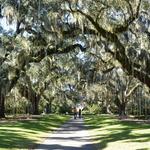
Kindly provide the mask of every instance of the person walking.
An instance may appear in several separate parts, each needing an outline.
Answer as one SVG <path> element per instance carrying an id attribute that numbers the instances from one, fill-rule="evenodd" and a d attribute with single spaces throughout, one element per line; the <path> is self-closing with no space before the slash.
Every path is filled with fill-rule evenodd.
<path id="1" fill-rule="evenodd" d="M 81 118 L 81 109 L 79 109 L 79 118 Z"/>
<path id="2" fill-rule="evenodd" d="M 77 109 L 78 108 L 74 107 L 74 119 L 78 118 L 77 117 Z"/>

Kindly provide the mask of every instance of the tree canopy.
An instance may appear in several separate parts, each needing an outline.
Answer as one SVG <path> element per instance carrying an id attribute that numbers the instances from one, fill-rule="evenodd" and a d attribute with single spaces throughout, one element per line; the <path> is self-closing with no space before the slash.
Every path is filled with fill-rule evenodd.
<path id="1" fill-rule="evenodd" d="M 81 100 L 90 98 L 94 93 L 94 100 L 101 99 L 102 94 L 100 88 L 104 88 L 108 91 L 116 91 L 108 95 L 113 95 L 117 90 L 123 91 L 126 98 L 139 87 L 142 85 L 145 89 L 150 88 L 150 7 L 150 2 L 146 0 L 73 0 L 0 0 L 0 74 L 0 116 L 3 117 L 5 112 L 4 107 L 6 97 L 16 86 L 21 95 L 31 102 L 36 108 L 42 99 L 53 99 L 55 96 L 58 99 L 70 99 L 74 102 Z M 98 91 L 95 87 L 90 97 L 88 92 L 92 86 L 98 86 Z M 123 100 L 123 102 L 127 101 L 120 96 L 119 92 L 114 102 L 117 98 Z M 126 77 L 117 76 L 116 74 L 121 74 Z M 38 109 L 33 112 L 38 113 Z"/>

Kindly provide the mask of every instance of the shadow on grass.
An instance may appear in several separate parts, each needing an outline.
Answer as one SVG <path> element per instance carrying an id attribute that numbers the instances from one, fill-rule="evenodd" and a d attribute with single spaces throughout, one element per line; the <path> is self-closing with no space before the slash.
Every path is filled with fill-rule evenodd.
<path id="1" fill-rule="evenodd" d="M 90 130 L 91 129 L 97 129 L 96 137 L 93 139 L 99 141 L 99 145 L 100 149 L 103 149 L 107 147 L 109 143 L 114 143 L 118 141 L 121 142 L 125 141 L 126 142 L 135 142 L 139 143 L 146 142 L 150 142 L 150 132 L 146 132 L 149 128 L 150 130 L 150 125 L 146 124 L 138 124 L 134 122 L 126 122 L 119 120 L 118 120 L 113 117 L 107 116 L 103 116 L 103 115 L 101 116 L 95 116 L 87 117 L 86 119 L 86 123 Z M 145 149 L 146 150 L 148 148 L 143 148 L 143 150 Z M 143 133 L 141 132 L 146 131 Z M 135 133 L 133 132 L 136 131 Z"/>
<path id="2" fill-rule="evenodd" d="M 0 144 L 0 148 L 4 148 L 8 149 L 13 148 L 23 149 L 27 149 L 36 143 L 37 141 L 29 139 L 30 138 L 23 137 L 23 135 L 19 135 L 21 134 L 11 132 L 8 130 L 7 132 L 3 132 L 1 133 L 0 131 L 0 139 L 1 143 Z"/>
<path id="3" fill-rule="evenodd" d="M 15 148 L 18 149 L 28 149 L 29 147 L 33 147 L 33 145 L 37 144 L 38 141 L 41 133 L 46 133 L 49 131 L 50 131 L 64 123 L 69 117 L 65 117 L 61 116 L 49 115 L 51 116 L 47 116 L 39 118 L 36 120 L 17 121 L 8 123 L 9 122 L 0 124 L 0 148 L 7 149 Z"/>

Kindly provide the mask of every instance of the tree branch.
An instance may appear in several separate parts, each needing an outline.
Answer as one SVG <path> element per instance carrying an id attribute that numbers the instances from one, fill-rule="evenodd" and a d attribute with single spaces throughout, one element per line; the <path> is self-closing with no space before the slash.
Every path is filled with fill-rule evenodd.
<path id="1" fill-rule="evenodd" d="M 128 20 L 126 20 L 126 24 L 113 29 L 113 33 L 118 34 L 116 33 L 121 33 L 127 31 L 128 28 L 130 24 L 134 21 L 136 20 L 134 19 L 137 19 L 139 15 L 140 6 L 141 4 L 141 0 L 139 0 L 138 6 L 137 7 L 136 12 L 134 15 L 132 7 L 129 1 L 127 0 L 125 0 L 129 6 L 129 9 L 131 12 L 130 16 Z"/>
<path id="2" fill-rule="evenodd" d="M 140 82 L 139 84 L 138 82 L 129 92 L 125 94 L 125 96 L 126 98 L 130 96 L 139 86 L 141 86 Z"/>
<path id="3" fill-rule="evenodd" d="M 96 22 L 94 20 L 90 15 L 86 14 L 80 10 L 75 10 L 75 11 L 71 9 L 72 12 L 75 13 L 79 13 L 84 16 L 92 23 L 95 28 L 100 34 L 102 36 L 107 39 L 108 42 L 110 42 L 114 43 L 117 49 L 116 54 L 114 55 L 116 60 L 117 59 L 120 62 L 123 68 L 127 71 L 129 75 L 133 75 L 135 78 L 139 78 L 138 79 L 149 87 L 150 87 L 150 77 L 147 71 L 146 70 L 142 71 L 137 70 L 137 69 L 132 67 L 132 63 L 131 62 L 126 55 L 125 47 L 123 45 L 119 40 L 116 34 L 114 33 L 112 33 L 106 30 L 99 26 L 100 25 Z M 137 9 L 138 10 L 139 10 L 140 6 L 140 2 Z M 137 17 L 139 12 L 137 11 L 137 12 L 135 16 Z M 141 0 L 138 1 L 141 2 Z"/>
<path id="4" fill-rule="evenodd" d="M 116 67 L 113 66 L 111 68 L 101 71 L 105 74 L 110 72 Z"/>
<path id="5" fill-rule="evenodd" d="M 82 51 L 85 51 L 86 49 L 86 48 L 79 44 L 73 44 L 75 45 L 70 45 L 64 48 L 65 49 L 59 49 L 61 48 L 57 46 L 53 48 L 47 48 L 46 50 L 42 49 L 35 54 L 33 54 L 35 55 L 31 57 L 29 62 L 40 62 L 46 55 L 49 56 L 55 54 L 63 54 L 68 53 L 78 48 Z"/>

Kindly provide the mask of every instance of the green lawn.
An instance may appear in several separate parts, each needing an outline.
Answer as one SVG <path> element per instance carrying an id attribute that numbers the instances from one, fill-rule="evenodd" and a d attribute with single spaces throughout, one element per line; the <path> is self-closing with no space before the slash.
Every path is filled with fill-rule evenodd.
<path id="1" fill-rule="evenodd" d="M 35 120 L 31 120 L 19 121 L 10 122 L 8 121 L 4 123 L 0 122 L 0 150 L 17 149 L 27 149 L 32 148 L 36 144 L 43 140 L 43 138 L 47 136 L 48 132 L 53 130 L 55 129 L 69 119 L 71 117 L 67 116 L 51 115 L 49 116 L 45 116 Z"/>
<path id="2" fill-rule="evenodd" d="M 89 128 L 93 130 L 89 130 L 93 139 L 97 143 L 98 150 L 143 150 L 150 150 L 150 124 L 141 124 L 133 122 L 129 122 L 121 121 L 110 116 L 104 115 L 95 116 L 97 115 L 93 116 L 86 117 L 85 122 Z"/>

